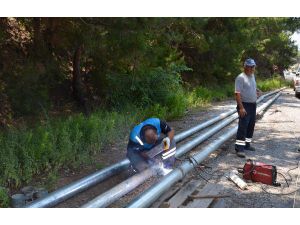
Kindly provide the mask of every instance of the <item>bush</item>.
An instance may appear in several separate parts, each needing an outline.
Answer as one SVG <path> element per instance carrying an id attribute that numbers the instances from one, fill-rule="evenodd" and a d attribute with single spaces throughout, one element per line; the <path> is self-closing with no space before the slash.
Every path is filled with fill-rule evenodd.
<path id="1" fill-rule="evenodd" d="M 169 95 L 166 101 L 167 110 L 166 120 L 171 119 L 178 118 L 183 116 L 187 108 L 188 104 L 188 100 L 183 90 L 182 89 L 178 89 L 177 91 L 170 94 Z"/>
<path id="2" fill-rule="evenodd" d="M 9 206 L 10 200 L 6 189 L 2 187 L 0 187 L 0 208 L 10 207 Z"/>
<path id="3" fill-rule="evenodd" d="M 138 107 L 145 107 L 153 105 L 157 103 L 160 104 L 165 104 L 169 101 L 170 95 L 172 95 L 176 92 L 182 90 L 180 71 L 184 71 L 189 69 L 184 66 L 176 65 L 172 65 L 167 68 L 158 67 L 149 69 L 149 68 L 136 71 L 132 74 L 108 74 L 107 78 L 109 86 L 105 91 L 106 92 L 105 97 L 107 95 L 106 102 L 113 107 L 122 107 L 125 105 L 134 105 Z"/>
<path id="4" fill-rule="evenodd" d="M 49 93 L 52 88 L 60 83 L 61 79 L 57 77 L 60 73 L 58 69 L 56 64 L 50 61 L 45 64 L 38 63 L 32 62 L 32 59 L 28 59 L 28 63 L 21 65 L 16 66 L 8 73 L 3 76 L 7 84 L 7 95 L 9 98 L 12 108 L 14 112 L 15 116 L 34 115 L 38 115 L 44 110 L 49 108 L 51 104 L 50 101 L 50 97 Z"/>
<path id="5" fill-rule="evenodd" d="M 286 86 L 290 86 L 290 83 L 286 81 L 279 75 L 276 75 L 271 78 L 264 80 L 260 80 L 257 82 L 257 86 L 261 91 L 266 92 L 264 91 L 269 91 L 280 88 L 281 87 Z"/>
<path id="6" fill-rule="evenodd" d="M 220 101 L 233 96 L 234 90 L 233 84 L 223 84 L 225 85 L 221 87 L 219 86 L 212 86 L 208 88 L 206 87 L 200 86 L 192 90 L 192 91 L 187 94 L 188 96 L 188 103 L 189 107 L 202 107 L 206 106 L 212 102 L 213 101 Z"/>

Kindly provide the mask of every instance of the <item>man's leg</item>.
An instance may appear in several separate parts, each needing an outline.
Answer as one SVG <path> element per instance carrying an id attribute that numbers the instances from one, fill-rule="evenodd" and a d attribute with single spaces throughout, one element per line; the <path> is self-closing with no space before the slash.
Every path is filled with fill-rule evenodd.
<path id="1" fill-rule="evenodd" d="M 134 170 L 140 172 L 150 167 L 149 166 L 149 165 L 145 159 L 139 155 L 137 151 L 134 150 L 129 148 L 127 151 L 127 156 L 131 163 L 131 166 L 132 164 Z"/>
<path id="2" fill-rule="evenodd" d="M 238 129 L 236 137 L 235 148 L 236 152 L 239 157 L 245 157 L 244 149 L 246 144 L 245 142 L 245 138 L 247 133 L 247 129 L 249 122 L 249 118 L 248 111 L 247 113 L 243 118 L 239 117 Z M 246 112 L 248 107 L 245 105 L 244 105 Z"/>
<path id="3" fill-rule="evenodd" d="M 245 150 L 255 151 L 255 148 L 250 146 L 251 144 L 254 131 L 255 126 L 256 114 L 256 105 L 254 105 L 250 107 L 249 110 L 250 117 L 249 122 L 247 129 L 246 137 L 245 139 L 246 143 Z"/>

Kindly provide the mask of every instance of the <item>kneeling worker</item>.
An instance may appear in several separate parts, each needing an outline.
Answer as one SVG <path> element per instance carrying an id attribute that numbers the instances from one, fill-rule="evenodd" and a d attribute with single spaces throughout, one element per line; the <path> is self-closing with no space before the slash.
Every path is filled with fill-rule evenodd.
<path id="1" fill-rule="evenodd" d="M 140 172 L 141 171 L 146 169 L 153 165 L 154 163 L 158 163 L 158 159 L 163 161 L 165 167 L 172 167 L 174 163 L 175 159 L 175 149 L 176 151 L 174 136 L 174 130 L 165 122 L 157 118 L 149 118 L 138 125 L 134 127 L 130 134 L 129 140 L 127 148 L 127 155 L 134 169 Z M 162 133 L 167 137 L 160 137 Z"/>

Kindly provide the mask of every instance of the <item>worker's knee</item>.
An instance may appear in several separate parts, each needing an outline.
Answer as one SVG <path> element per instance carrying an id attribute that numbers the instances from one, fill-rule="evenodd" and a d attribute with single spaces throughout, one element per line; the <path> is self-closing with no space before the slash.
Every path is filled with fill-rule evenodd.
<path id="1" fill-rule="evenodd" d="M 128 149 L 127 152 L 127 157 L 130 161 L 131 164 L 136 171 L 140 172 L 148 168 L 149 166 L 145 159 L 140 156 L 139 153 L 131 149 Z"/>

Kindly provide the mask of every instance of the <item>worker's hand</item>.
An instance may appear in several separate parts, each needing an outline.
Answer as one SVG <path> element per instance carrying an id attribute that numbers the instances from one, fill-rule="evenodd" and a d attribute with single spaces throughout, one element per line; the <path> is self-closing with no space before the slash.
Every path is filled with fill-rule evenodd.
<path id="1" fill-rule="evenodd" d="M 240 108 L 238 112 L 239 115 L 242 119 L 246 114 L 247 116 L 247 113 L 245 109 L 244 108 Z"/>
<path id="2" fill-rule="evenodd" d="M 264 93 L 260 90 L 257 90 L 256 93 L 257 93 L 257 97 L 259 97 Z"/>
<path id="3" fill-rule="evenodd" d="M 163 142 L 164 150 L 168 150 L 170 147 L 170 139 L 171 138 L 167 137 L 163 139 Z"/>
<path id="4" fill-rule="evenodd" d="M 144 152 L 140 152 L 139 154 L 143 159 L 148 160 L 151 158 Z"/>

